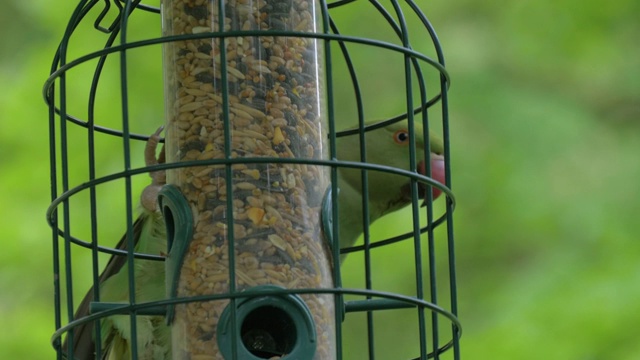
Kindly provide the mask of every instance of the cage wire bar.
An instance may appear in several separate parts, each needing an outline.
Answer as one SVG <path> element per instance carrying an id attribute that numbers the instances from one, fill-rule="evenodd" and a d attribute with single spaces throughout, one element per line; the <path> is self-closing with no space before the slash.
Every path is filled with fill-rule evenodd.
<path id="1" fill-rule="evenodd" d="M 52 228 L 54 285 L 55 331 L 52 341 L 58 359 L 73 359 L 74 333 L 88 328 L 94 339 L 102 339 L 100 321 L 118 314 L 130 318 L 131 343 L 137 343 L 138 316 L 167 316 L 167 311 L 180 304 L 219 300 L 230 301 L 231 328 L 237 328 L 237 308 L 234 304 L 254 298 L 317 295 L 330 295 L 334 301 L 335 339 L 335 355 L 311 355 L 307 358 L 343 358 L 343 321 L 349 321 L 349 313 L 366 312 L 366 358 L 376 359 L 376 341 L 380 341 L 373 316 L 383 310 L 415 309 L 419 332 L 416 359 L 460 359 L 461 324 L 458 319 L 453 227 L 454 196 L 451 190 L 450 152 L 447 91 L 450 83 L 441 46 L 433 27 L 416 2 L 391 0 L 389 8 L 375 0 L 366 2 L 387 22 L 399 43 L 347 35 L 338 30 L 340 25 L 332 16 L 332 12 L 364 2 L 352 0 L 319 3 L 320 32 L 289 31 L 285 29 L 212 31 L 190 34 L 169 35 L 130 42 L 127 31 L 129 21 L 136 12 L 160 13 L 160 9 L 137 0 L 84 0 L 75 8 L 53 60 L 51 74 L 44 87 L 44 98 L 49 107 L 50 166 L 52 202 L 47 211 L 47 220 Z M 362 197 L 364 244 L 345 248 L 331 247 L 332 264 L 339 264 L 341 254 L 362 253 L 364 260 L 364 289 L 343 287 L 340 266 L 333 266 L 332 274 L 334 286 L 329 288 L 281 288 L 232 290 L 237 278 L 233 265 L 229 274 L 231 287 L 228 292 L 186 297 L 170 297 L 156 301 L 136 302 L 134 264 L 142 261 L 165 262 L 165 255 L 135 252 L 135 234 L 139 225 L 134 219 L 133 177 L 156 171 L 168 171 L 199 166 L 224 166 L 226 183 L 231 184 L 231 166 L 239 164 L 297 164 L 322 167 L 330 172 L 329 221 L 323 225 L 325 233 L 339 234 L 339 219 L 338 196 L 338 168 L 362 169 L 363 194 L 368 194 L 369 175 L 376 172 L 394 173 L 410 181 L 412 230 L 408 233 L 381 240 L 372 241 L 368 217 L 368 196 Z M 133 49 L 197 39 L 226 39 L 240 37 L 284 36 L 318 40 L 323 43 L 326 97 L 326 121 L 329 156 L 325 159 L 263 157 L 231 158 L 229 131 L 225 131 L 226 158 L 163 163 L 136 168 L 132 166 L 131 141 L 149 141 L 149 135 L 132 132 L 130 127 L 128 73 L 127 53 Z M 406 108 L 398 115 L 372 125 L 366 124 L 363 85 L 349 47 L 357 45 L 377 48 L 403 55 Z M 372 251 L 406 241 L 412 242 L 415 267 L 415 296 L 377 290 L 373 283 L 373 266 Z M 406 121 L 410 133 L 409 160 L 411 171 L 366 162 L 366 133 L 398 121 Z M 119 179 L 125 183 L 126 231 L 121 248 L 114 248 L 115 244 L 101 239 L 98 223 L 98 188 Z M 121 128 L 100 125 L 96 120 L 97 89 L 107 60 L 120 62 Z M 445 167 L 445 185 L 415 171 L 419 157 L 428 158 L 430 119 L 428 110 L 440 107 Z M 128 303 L 116 304 L 101 302 L 100 283 L 105 280 L 99 265 L 99 254 L 109 254 L 121 264 L 128 263 Z M 334 91 L 335 86 L 342 86 L 333 71 L 332 56 L 342 58 L 354 95 L 358 127 L 348 131 L 337 131 Z M 96 63 L 90 85 L 86 118 L 70 113 L 67 73 L 90 60 Z M 73 293 L 83 293 L 84 289 L 74 289 L 74 275 L 81 271 L 72 267 L 73 255 L 84 249 L 90 250 L 92 265 L 91 312 L 77 318 Z M 103 176 L 97 176 L 96 136 L 122 137 L 124 163 L 122 171 Z M 69 59 L 69 44 L 83 22 L 91 22 L 94 13 L 93 28 L 107 36 L 103 48 L 74 59 Z M 78 141 L 70 127 L 86 130 L 87 179 L 75 184 L 70 172 L 70 154 Z M 85 215 L 90 227 L 88 240 L 76 235 L 71 221 L 73 208 L 71 201 L 87 191 L 89 214 Z M 428 34 L 436 54 L 435 60 L 412 48 L 423 36 L 411 34 L 405 15 L 409 10 Z M 359 138 L 360 162 L 352 162 L 336 159 L 336 141 L 343 137 Z M 435 216 L 431 191 L 424 192 L 427 206 L 421 208 L 420 187 L 440 189 L 446 197 L 443 214 Z M 443 305 L 441 287 L 437 285 L 438 261 L 446 261 L 448 306 Z M 436 259 L 437 245 L 435 229 L 443 225 L 446 239 L 446 259 Z M 439 86 L 430 97 L 424 73 L 425 65 L 439 73 Z M 415 121 L 422 123 L 426 142 L 424 153 L 415 152 Z M 238 352 L 245 346 L 243 339 L 231 338 L 231 359 L 244 359 Z M 96 358 L 102 358 L 105 351 L 100 341 L 94 341 Z M 441 319 L 451 323 L 443 341 Z M 133 359 L 144 358 L 133 345 L 130 351 Z M 234 263 L 233 241 L 229 242 L 230 265 Z M 233 227 L 233 214 L 228 205 L 228 226 Z M 222 81 L 222 94 L 228 94 L 228 84 Z M 420 227 L 420 216 L 426 216 L 427 225 Z M 226 109 L 225 128 L 231 129 Z M 363 300 L 344 300 L 345 296 L 357 297 Z M 223 14 L 225 6 L 219 2 L 218 7 Z M 230 102 L 226 97 L 223 106 L 228 108 Z M 421 239 L 426 233 L 426 245 Z M 275 4 L 275 0 L 261 3 Z M 428 162 L 426 172 L 430 174 Z"/>

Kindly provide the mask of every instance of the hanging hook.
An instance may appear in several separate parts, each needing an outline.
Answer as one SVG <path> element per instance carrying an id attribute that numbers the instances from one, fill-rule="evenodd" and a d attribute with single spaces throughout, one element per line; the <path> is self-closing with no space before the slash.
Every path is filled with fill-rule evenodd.
<path id="1" fill-rule="evenodd" d="M 104 33 L 111 33 L 114 27 L 114 23 L 112 23 L 108 28 L 102 27 L 101 23 L 104 19 L 108 13 L 111 6 L 110 1 L 111 0 L 104 0 L 105 5 L 103 9 L 96 19 L 94 23 L 94 28 Z"/>
<path id="2" fill-rule="evenodd" d="M 114 31 L 118 27 L 121 15 L 122 15 L 124 8 L 123 4 L 127 0 L 114 0 L 114 3 L 118 9 L 118 14 L 114 20 L 109 27 L 105 27 L 101 25 L 109 11 L 111 6 L 111 0 L 104 0 L 105 5 L 103 9 L 96 19 L 94 23 L 94 28 L 104 33 L 108 34 Z M 141 4 L 141 0 L 133 0 L 132 3 L 132 9 L 138 9 L 153 13 L 160 14 L 160 8 L 148 5 Z M 95 0 L 94 4 L 98 1 L 100 0 Z"/>

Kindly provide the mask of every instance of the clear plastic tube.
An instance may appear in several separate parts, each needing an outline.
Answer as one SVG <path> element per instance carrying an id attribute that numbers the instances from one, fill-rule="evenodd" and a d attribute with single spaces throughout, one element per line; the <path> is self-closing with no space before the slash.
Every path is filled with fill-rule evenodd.
<path id="1" fill-rule="evenodd" d="M 326 116 L 324 105 L 323 47 L 318 39 L 292 36 L 261 36 L 208 37 L 166 43 L 164 47 L 165 96 L 166 106 L 166 162 L 177 162 L 225 158 L 224 105 L 229 105 L 230 158 L 260 157 L 318 159 L 327 157 Z M 228 219 L 226 169 L 224 164 L 178 168 L 167 171 L 167 182 L 179 188 L 191 207 L 194 221 L 193 236 L 181 267 L 177 297 L 228 293 L 230 289 L 230 272 L 228 227 L 232 226 L 234 240 L 235 288 L 240 291 L 266 284 L 292 288 L 333 288 L 329 249 L 320 230 L 320 207 L 329 182 L 329 170 L 316 165 L 275 163 L 231 164 L 233 219 Z M 317 32 L 319 3 L 312 0 L 264 1 L 236 0 L 224 4 L 224 23 L 221 30 L 218 2 L 209 0 L 162 0 L 163 35 L 198 34 L 223 31 L 281 30 Z M 173 359 L 222 359 L 217 343 L 216 324 L 229 300 L 182 303 L 176 307 L 172 327 Z M 333 295 L 302 295 L 313 317 L 318 343 L 314 359 L 329 359 L 335 355 Z M 227 89 L 228 103 L 224 104 L 223 88 Z M 222 83 L 224 71 L 227 82 Z"/>

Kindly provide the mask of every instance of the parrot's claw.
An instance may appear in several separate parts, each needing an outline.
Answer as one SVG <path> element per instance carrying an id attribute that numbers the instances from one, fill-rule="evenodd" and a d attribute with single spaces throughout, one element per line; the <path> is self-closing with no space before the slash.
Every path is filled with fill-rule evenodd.
<path id="1" fill-rule="evenodd" d="M 161 138 L 160 139 L 160 134 L 163 130 L 165 126 L 160 126 L 149 138 L 146 145 L 145 150 L 145 162 L 147 166 L 155 165 L 159 163 L 158 159 L 156 157 L 156 150 Z"/>
<path id="2" fill-rule="evenodd" d="M 166 182 L 166 175 L 164 170 L 156 171 L 150 172 L 150 176 L 152 179 L 152 183 L 143 190 L 141 197 L 142 206 L 147 210 L 151 212 L 159 210 L 157 199 L 157 195 L 161 188 Z M 160 135 L 165 126 L 161 126 L 150 136 L 145 148 L 145 162 L 146 166 L 153 166 L 164 162 L 164 145 L 162 148 L 160 154 L 156 158 L 156 151 L 161 138 Z"/>

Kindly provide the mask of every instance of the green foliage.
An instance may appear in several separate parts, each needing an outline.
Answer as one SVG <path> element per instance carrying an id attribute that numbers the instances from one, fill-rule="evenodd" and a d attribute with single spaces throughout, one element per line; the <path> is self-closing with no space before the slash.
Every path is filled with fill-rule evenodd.
<path id="1" fill-rule="evenodd" d="M 450 93 L 452 126 L 453 186 L 458 202 L 455 217 L 460 314 L 464 329 L 462 341 L 463 359 L 560 359 L 565 360 L 636 359 L 640 352 L 634 329 L 640 326 L 640 286 L 638 229 L 640 166 L 636 156 L 640 151 L 640 89 L 639 4 L 633 0 L 603 3 L 572 0 L 519 2 L 433 1 L 423 6 L 440 36 L 453 82 Z M 0 46 L 0 80 L 5 89 L 0 100 L 0 148 L 2 172 L 0 179 L 4 243 L 0 258 L 0 315 L 4 325 L 0 335 L 0 359 L 53 358 L 49 339 L 54 330 L 51 233 L 43 216 L 49 200 L 47 112 L 40 93 L 56 48 L 75 2 L 9 1 L 0 15 L 3 37 Z M 159 47 L 149 53 L 148 69 L 137 74 L 131 71 L 133 116 L 147 118 L 136 130 L 151 133 L 162 119 L 160 57 Z M 412 264 L 404 260 L 410 249 L 398 245 L 376 255 L 376 283 L 384 290 L 412 293 L 414 286 Z M 414 351 L 412 312 L 405 313 L 410 325 L 401 327 L 396 319 L 382 313 L 375 319 L 394 331 L 376 331 L 380 359 L 408 358 Z M 101 92 L 100 113 L 119 117 L 119 109 L 109 109 L 119 99 L 118 78 L 112 78 Z M 397 104 L 386 91 L 378 91 L 383 84 L 367 89 L 369 98 L 377 96 L 374 109 L 385 115 L 397 113 Z M 90 73 L 79 68 L 74 78 L 79 111 L 87 111 L 83 106 Z M 356 257 L 345 262 L 346 285 L 362 286 Z M 105 204 L 102 217 L 118 219 L 113 226 L 114 245 L 125 225 L 122 215 Z M 385 236 L 384 229 L 407 217 L 409 211 L 375 225 L 377 239 Z M 75 55 L 97 50 L 89 35 L 75 44 Z M 121 154 L 115 159 L 100 159 L 102 174 L 121 168 Z M 159 35 L 158 18 L 144 16 L 146 37 Z M 354 344 L 345 346 L 346 359 L 360 359 L 364 350 Z M 345 329 L 362 329 L 363 319 L 354 316 Z M 375 35 L 359 21 L 352 21 L 353 30 Z M 105 141 L 100 146 L 118 151 L 121 144 Z M 384 65 L 368 58 L 368 67 L 374 71 Z M 151 79 L 158 85 L 153 92 L 142 85 Z M 88 257 L 83 257 L 74 266 L 87 266 Z M 345 19 L 356 15 L 347 11 L 338 15 Z M 404 90 L 389 85 L 392 94 Z M 78 284 L 77 297 L 85 290 Z M 80 154 L 72 160 L 83 162 Z"/>

